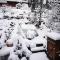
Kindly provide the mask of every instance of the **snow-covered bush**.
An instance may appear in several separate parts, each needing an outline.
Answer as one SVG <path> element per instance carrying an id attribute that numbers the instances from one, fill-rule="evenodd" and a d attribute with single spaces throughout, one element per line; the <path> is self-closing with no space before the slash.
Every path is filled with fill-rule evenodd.
<path id="1" fill-rule="evenodd" d="M 19 55 L 15 55 L 14 52 L 9 54 L 11 55 L 8 57 L 8 60 L 20 60 L 18 56 Z"/>
<path id="2" fill-rule="evenodd" d="M 28 30 L 26 34 L 26 38 L 31 39 L 32 39 L 38 36 L 38 34 L 36 30 Z"/>

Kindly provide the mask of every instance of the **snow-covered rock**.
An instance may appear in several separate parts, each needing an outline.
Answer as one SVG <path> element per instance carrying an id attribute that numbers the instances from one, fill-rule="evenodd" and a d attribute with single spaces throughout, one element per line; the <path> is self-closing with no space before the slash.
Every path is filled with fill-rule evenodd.
<path id="1" fill-rule="evenodd" d="M 13 40 L 10 39 L 6 41 L 6 45 L 9 47 L 13 46 Z"/>
<path id="2" fill-rule="evenodd" d="M 36 37 L 36 35 L 38 35 L 37 31 L 35 30 L 28 30 L 26 34 L 26 36 L 28 39 L 32 39 Z"/>

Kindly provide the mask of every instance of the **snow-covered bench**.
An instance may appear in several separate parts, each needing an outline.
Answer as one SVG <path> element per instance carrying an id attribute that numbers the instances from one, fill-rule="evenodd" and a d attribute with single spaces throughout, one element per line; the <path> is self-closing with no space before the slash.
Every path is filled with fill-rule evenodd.
<path id="1" fill-rule="evenodd" d="M 33 39 L 32 40 L 31 45 L 30 43 L 30 48 L 32 52 L 35 52 L 46 51 L 46 46 L 47 44 L 46 39 L 43 38 L 39 36 Z"/>

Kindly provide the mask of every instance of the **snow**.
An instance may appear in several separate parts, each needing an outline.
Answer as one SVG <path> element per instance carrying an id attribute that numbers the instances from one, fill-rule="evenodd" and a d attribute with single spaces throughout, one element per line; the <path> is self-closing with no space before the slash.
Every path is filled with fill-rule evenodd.
<path id="1" fill-rule="evenodd" d="M 27 60 L 26 57 L 24 57 L 20 60 Z"/>
<path id="2" fill-rule="evenodd" d="M 16 56 L 13 52 L 11 55 L 10 53 L 10 57 L 9 55 L 8 60 L 20 60 L 17 54 Z"/>
<path id="3" fill-rule="evenodd" d="M 39 53 L 35 53 L 30 56 L 30 60 L 49 60 L 46 55 L 45 52 L 37 52 Z"/>
<path id="4" fill-rule="evenodd" d="M 44 49 L 43 45 L 42 47 L 35 47 L 30 50 L 32 51 L 37 51 L 44 50 Z"/>
<path id="5" fill-rule="evenodd" d="M 13 48 L 14 47 L 8 47 L 6 46 L 1 49 L 0 50 L 0 56 L 3 56 L 8 55 Z"/>
<path id="6" fill-rule="evenodd" d="M 14 59 L 19 60 L 18 56 L 15 54 L 19 54 L 23 52 L 23 50 L 26 54 L 26 57 L 30 57 L 32 54 L 32 53 L 29 49 L 28 51 L 28 47 L 31 47 L 33 51 L 34 50 L 43 50 L 46 45 L 47 45 L 46 38 L 44 38 L 45 35 L 47 31 L 46 32 L 46 27 L 42 24 L 41 26 L 42 30 L 38 29 L 32 24 L 24 24 L 29 22 L 26 17 L 27 17 L 30 12 L 32 13 L 31 16 L 32 18 L 33 13 L 31 11 L 28 7 L 27 5 L 26 7 L 24 7 L 20 9 L 14 9 L 16 8 L 12 9 L 10 8 L 11 11 L 8 12 L 7 10 L 6 14 L 7 16 L 12 17 L 16 17 L 21 15 L 18 14 L 22 14 L 24 18 L 25 19 L 14 19 L 16 18 L 10 19 L 8 21 L 8 17 L 7 19 L 1 19 L 0 22 L 0 26 L 2 30 L 2 32 L 0 29 L 0 34 L 2 34 L 1 38 L 0 39 L 1 46 L 2 48 L 0 50 L 0 56 L 3 56 L 9 54 L 11 55 L 9 57 L 8 60 L 11 60 L 9 59 L 16 60 Z M 16 47 L 18 43 L 19 40 L 19 44 L 22 44 L 22 52 L 21 50 L 17 50 Z M 36 48 L 36 44 L 41 44 L 42 42 L 43 46 L 38 48 L 37 46 Z M 13 44 L 13 47 L 7 47 L 7 45 L 5 44 Z M 14 24 L 13 28 L 10 24 L 11 24 L 12 21 Z M 20 60 L 26 60 L 25 57 Z M 28 38 L 32 38 L 32 40 L 28 40 Z M 27 7 L 27 9 L 25 10 L 21 10 L 24 9 Z M 38 36 L 34 36 L 37 34 L 38 34 Z M 16 49 L 16 52 L 13 51 Z M 9 37 L 8 39 L 6 38 Z M 45 27 L 45 31 L 44 29 Z M 11 14 L 12 13 L 14 14 Z M 6 42 L 5 41 L 6 39 Z"/>
<path id="7" fill-rule="evenodd" d="M 4 13 L 0 13 L 0 18 L 3 18 L 4 15 L 2 14 Z"/>
<path id="8" fill-rule="evenodd" d="M 55 40 L 60 40 L 60 33 L 54 32 L 48 32 L 47 35 L 47 37 L 49 37 Z"/>
<path id="9" fill-rule="evenodd" d="M 27 38 L 33 39 L 35 37 L 36 33 L 36 32 L 32 30 L 28 30 L 27 34 Z"/>
<path id="10" fill-rule="evenodd" d="M 31 29 L 33 30 L 37 28 L 32 24 L 27 24 L 29 25 L 23 24 L 22 23 L 22 27 L 21 25 L 22 29 Z M 29 28 L 27 28 L 27 27 L 28 27 Z"/>

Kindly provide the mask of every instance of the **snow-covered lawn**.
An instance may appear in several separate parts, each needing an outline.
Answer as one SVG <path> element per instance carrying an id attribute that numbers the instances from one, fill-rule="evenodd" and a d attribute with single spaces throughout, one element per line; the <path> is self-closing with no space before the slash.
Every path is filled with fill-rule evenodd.
<path id="1" fill-rule="evenodd" d="M 30 56 L 30 60 L 50 60 L 46 57 L 48 56 L 44 53 L 46 52 L 37 52 L 39 53 L 34 53 Z"/>

